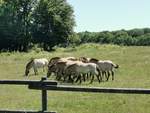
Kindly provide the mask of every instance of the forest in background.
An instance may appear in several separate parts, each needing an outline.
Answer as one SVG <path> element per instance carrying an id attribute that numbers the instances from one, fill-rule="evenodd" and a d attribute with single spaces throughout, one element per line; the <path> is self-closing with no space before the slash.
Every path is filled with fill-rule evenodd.
<path id="1" fill-rule="evenodd" d="M 86 32 L 77 33 L 78 38 L 75 39 L 78 39 L 76 43 L 87 43 L 92 42 L 92 43 L 109 44 L 114 44 L 128 46 L 149 46 L 150 44 L 150 28 L 144 28 L 140 29 L 134 28 L 136 29 L 126 30 L 109 31 L 96 32 L 92 32 L 84 31 Z"/>
<path id="2" fill-rule="evenodd" d="M 150 46 L 150 28 L 143 28 L 139 29 L 137 28 L 129 30 L 107 31 L 95 32 L 91 32 L 85 31 L 76 33 L 73 29 L 75 25 L 74 12 L 73 7 L 65 0 L 0 0 L 0 51 L 27 51 L 31 49 L 36 46 L 43 49 L 43 50 L 50 51 L 52 50 L 54 46 L 68 47 L 69 46 L 76 46 L 85 43 L 90 43 L 109 44 L 113 44 L 129 46 Z"/>

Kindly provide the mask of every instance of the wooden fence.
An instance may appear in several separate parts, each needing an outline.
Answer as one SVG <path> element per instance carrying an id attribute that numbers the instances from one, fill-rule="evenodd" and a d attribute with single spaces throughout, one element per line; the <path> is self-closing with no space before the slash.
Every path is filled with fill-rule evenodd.
<path id="1" fill-rule="evenodd" d="M 150 89 L 136 88 L 108 88 L 94 87 L 90 87 L 68 86 L 58 85 L 57 82 L 51 81 L 46 80 L 46 77 L 42 77 L 42 79 L 40 80 L 0 80 L 0 84 L 18 85 L 28 85 L 28 88 L 31 89 L 37 90 L 41 90 L 41 103 L 42 101 L 41 111 L 32 111 L 34 110 L 28 111 L 24 111 L 18 110 L 14 111 L 8 110 L 0 110 L 0 113 L 57 113 L 52 111 L 48 112 L 47 109 L 47 90 L 61 91 L 65 91 L 82 92 L 86 92 L 103 93 L 114 93 L 131 94 L 150 94 Z"/>

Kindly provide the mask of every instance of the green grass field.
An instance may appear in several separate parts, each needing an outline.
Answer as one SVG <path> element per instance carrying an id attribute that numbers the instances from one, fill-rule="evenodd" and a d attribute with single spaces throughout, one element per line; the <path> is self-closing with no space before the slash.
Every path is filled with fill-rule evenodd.
<path id="1" fill-rule="evenodd" d="M 119 69 L 115 70 L 115 80 L 113 81 L 103 82 L 99 84 L 97 80 L 94 81 L 93 84 L 89 84 L 86 82 L 80 85 L 78 84 L 74 84 L 81 86 L 81 85 L 85 86 L 102 87 L 122 87 L 145 88 L 150 88 L 150 47 L 143 47 L 139 46 L 137 47 L 133 47 L 110 45 L 86 44 L 78 47 L 72 48 L 57 48 L 56 51 L 51 52 L 37 51 L 32 51 L 28 53 L 21 53 L 17 52 L 11 53 L 8 52 L 4 53 L 0 53 L 0 79 L 23 79 L 21 80 L 28 79 L 33 80 L 37 79 L 40 80 L 42 76 L 46 75 L 46 72 L 42 72 L 42 68 L 40 71 L 38 76 L 34 76 L 33 69 L 31 72 L 29 77 L 23 77 L 26 63 L 28 62 L 30 58 L 39 58 L 44 57 L 49 59 L 56 56 L 64 57 L 67 56 L 73 56 L 78 57 L 82 56 L 89 57 L 93 57 L 98 59 L 105 60 L 109 59 L 120 65 Z M 142 95 L 134 94 L 136 95 L 118 94 L 112 94 L 92 93 L 66 92 L 62 92 L 48 91 L 48 111 L 56 111 L 59 113 L 150 113 L 150 95 Z M 23 110 L 25 109 L 29 110 L 31 109 L 36 110 L 40 110 L 41 102 L 41 92 L 34 90 L 30 90 L 25 86 L 13 86 L 9 87 L 8 85 L 0 85 L 0 109 L 19 109 Z"/>

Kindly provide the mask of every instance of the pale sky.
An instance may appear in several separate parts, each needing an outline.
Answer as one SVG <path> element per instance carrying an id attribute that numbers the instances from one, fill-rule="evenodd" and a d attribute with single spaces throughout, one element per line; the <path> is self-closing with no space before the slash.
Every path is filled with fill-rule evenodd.
<path id="1" fill-rule="evenodd" d="M 67 0 L 74 10 L 75 19 L 76 23 L 76 27 L 74 29 L 76 32 L 87 31 L 95 32 L 107 30 L 111 31 L 116 30 L 125 29 L 127 30 L 135 28 L 145 28 L 150 27 L 150 0 Z"/>

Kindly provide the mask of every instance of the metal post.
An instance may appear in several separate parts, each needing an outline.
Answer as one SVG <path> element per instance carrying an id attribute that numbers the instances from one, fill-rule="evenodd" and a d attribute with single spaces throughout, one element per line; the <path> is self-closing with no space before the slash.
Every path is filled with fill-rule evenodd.
<path id="1" fill-rule="evenodd" d="M 42 90 L 42 111 L 47 111 L 47 90 L 43 89 Z M 41 79 L 42 83 L 45 79 L 46 81 L 46 77 L 42 77 Z M 44 86 L 44 84 L 41 85 Z"/>

